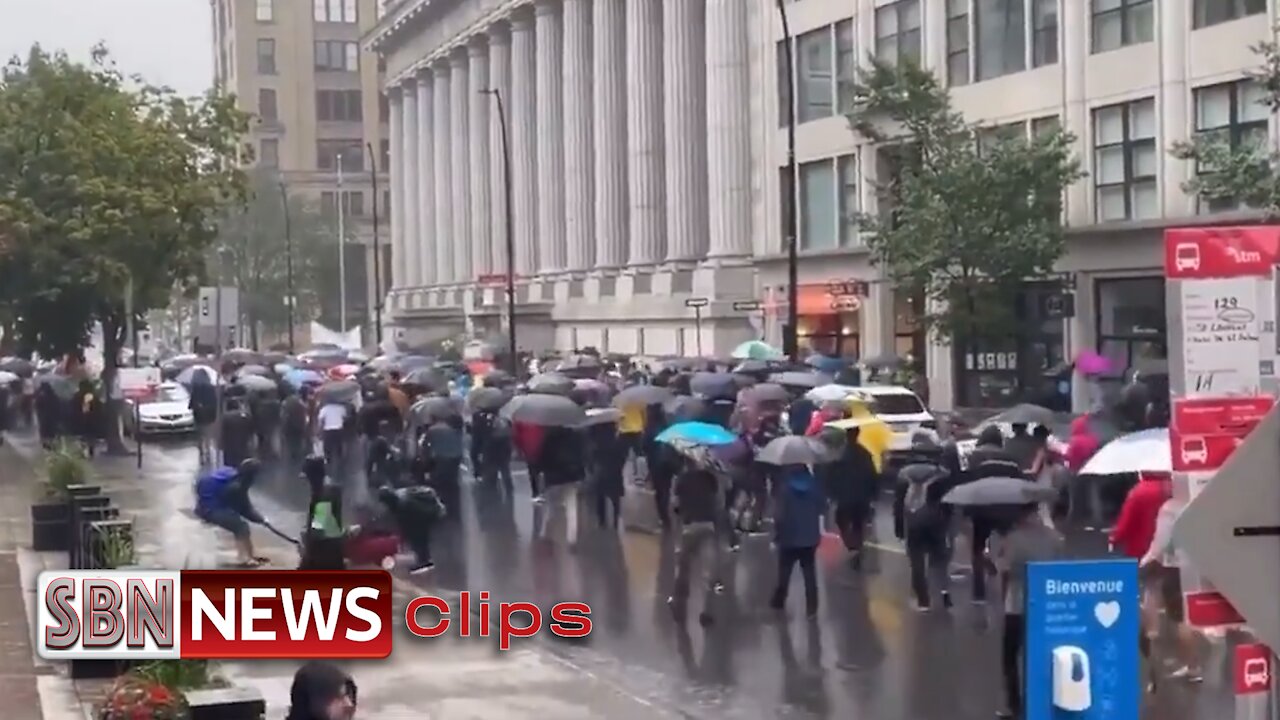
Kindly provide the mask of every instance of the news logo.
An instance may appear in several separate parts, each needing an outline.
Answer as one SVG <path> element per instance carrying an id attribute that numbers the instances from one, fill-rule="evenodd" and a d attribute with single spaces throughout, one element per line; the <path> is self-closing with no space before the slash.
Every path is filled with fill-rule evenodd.
<path id="1" fill-rule="evenodd" d="M 390 575 L 381 571 L 45 571 L 38 578 L 36 651 L 45 660 L 105 659 L 385 658 L 392 652 L 392 583 Z"/>

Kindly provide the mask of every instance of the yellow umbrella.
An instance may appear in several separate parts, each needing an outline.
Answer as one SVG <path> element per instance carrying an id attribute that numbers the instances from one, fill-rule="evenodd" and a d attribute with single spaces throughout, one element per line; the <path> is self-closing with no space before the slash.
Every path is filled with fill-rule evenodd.
<path id="1" fill-rule="evenodd" d="M 884 454 L 890 449 L 894 438 L 892 430 L 885 422 L 874 415 L 859 401 L 852 399 L 849 403 L 852 417 L 827 423 L 824 427 L 832 427 L 846 432 L 854 428 L 859 428 L 858 443 L 868 450 L 871 455 L 877 471 L 882 472 Z M 855 403 L 862 408 L 855 410 Z"/>

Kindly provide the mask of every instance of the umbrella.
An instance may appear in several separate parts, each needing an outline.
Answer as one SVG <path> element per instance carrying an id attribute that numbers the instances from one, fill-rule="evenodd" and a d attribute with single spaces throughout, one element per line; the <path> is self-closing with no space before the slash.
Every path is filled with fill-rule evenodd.
<path id="1" fill-rule="evenodd" d="M 614 407 L 623 407 L 639 405 L 645 406 L 663 403 L 674 396 L 668 388 L 651 385 L 638 384 L 625 388 L 614 398 L 613 403 Z"/>
<path id="2" fill-rule="evenodd" d="M 586 411 L 586 419 L 582 425 L 589 426 L 610 423 L 617 423 L 620 419 L 622 414 L 617 408 L 594 408 Z"/>
<path id="3" fill-rule="evenodd" d="M 63 399 L 69 399 L 73 397 L 77 390 L 77 384 L 71 377 L 59 374 L 45 374 L 36 376 L 35 383 L 37 386 L 44 385 L 49 385 L 57 396 Z"/>
<path id="4" fill-rule="evenodd" d="M 484 376 L 484 383 L 486 387 L 493 387 L 509 385 L 515 383 L 515 378 L 509 372 L 498 369 L 494 369 Z"/>
<path id="5" fill-rule="evenodd" d="M 408 372 L 419 368 L 430 367 L 434 362 L 432 358 L 420 355 L 405 355 L 395 360 L 394 365 L 403 372 Z"/>
<path id="6" fill-rule="evenodd" d="M 593 355 L 581 354 L 572 355 L 560 362 L 556 369 L 558 372 L 575 371 L 599 371 L 603 366 L 600 358 Z"/>
<path id="7" fill-rule="evenodd" d="M 460 410 L 451 398 L 439 396 L 431 396 L 418 401 L 410 409 L 409 414 L 415 424 L 428 424 L 436 420 L 460 416 Z"/>
<path id="8" fill-rule="evenodd" d="M 272 370 L 262 365 L 254 364 L 250 364 L 242 367 L 237 371 L 237 377 L 251 376 L 267 376 L 272 374 Z"/>
<path id="9" fill-rule="evenodd" d="M 656 437 L 656 441 L 670 444 L 683 442 L 698 445 L 726 445 L 738 441 L 738 436 L 722 426 L 703 422 L 688 421 L 673 424 Z"/>
<path id="10" fill-rule="evenodd" d="M 663 402 L 663 410 L 668 419 L 674 422 L 681 422 L 700 417 L 705 409 L 705 403 L 700 399 L 689 396 L 675 396 Z"/>
<path id="11" fill-rule="evenodd" d="M 1038 405 L 1027 403 L 1023 403 L 1014 406 L 989 418 L 979 425 L 979 428 L 992 424 L 1006 423 L 1012 425 L 1016 424 L 1037 425 L 1049 427 L 1056 423 L 1057 417 L 1053 411 Z"/>
<path id="12" fill-rule="evenodd" d="M 251 364 L 261 362 L 261 355 L 255 351 L 245 348 L 234 348 L 224 352 L 220 358 L 225 362 L 229 362 L 239 364 Z"/>
<path id="13" fill-rule="evenodd" d="M 485 385 L 471 390 L 467 397 L 467 403 L 473 410 L 498 410 L 510 400 L 509 395 L 501 389 Z"/>
<path id="14" fill-rule="evenodd" d="M 515 398 L 502 408 L 502 415 L 513 422 L 527 423 L 532 425 L 558 427 L 578 427 L 587 419 L 585 411 L 578 405 L 564 395 L 544 394 L 527 394 Z"/>
<path id="15" fill-rule="evenodd" d="M 1076 363 L 1076 367 L 1079 372 L 1084 375 L 1102 375 L 1110 372 L 1112 367 L 1110 359 L 1093 351 L 1084 351 L 1077 358 Z"/>
<path id="16" fill-rule="evenodd" d="M 856 392 L 856 388 L 850 386 L 838 384 L 827 384 L 812 389 L 805 393 L 805 397 L 819 404 L 827 402 L 840 401 L 844 400 Z"/>
<path id="17" fill-rule="evenodd" d="M 769 381 L 780 385 L 798 387 L 815 388 L 832 383 L 830 377 L 816 372 L 808 372 L 791 371 L 774 374 L 769 377 Z"/>
<path id="18" fill-rule="evenodd" d="M 733 373 L 742 374 L 768 374 L 780 369 L 778 363 L 770 360 L 748 359 L 737 364 L 732 370 Z"/>
<path id="19" fill-rule="evenodd" d="M 0 370 L 0 384 L 6 385 L 17 381 L 21 379 L 20 376 L 12 372 Z"/>
<path id="20" fill-rule="evenodd" d="M 322 402 L 348 402 L 359 396 L 360 390 L 359 384 L 352 380 L 340 380 L 329 382 L 321 386 L 317 393 L 317 398 Z"/>
<path id="21" fill-rule="evenodd" d="M 831 447 L 814 438 L 791 435 L 786 435 L 773 440 L 758 453 L 756 458 L 759 462 L 777 466 L 822 464 L 833 461 L 835 457 Z"/>
<path id="22" fill-rule="evenodd" d="M 835 373 L 847 366 L 847 361 L 842 358 L 827 356 L 819 354 L 814 354 L 805 359 L 805 364 L 821 372 L 830 373 Z"/>
<path id="23" fill-rule="evenodd" d="M 1121 436 L 1105 444 L 1085 464 L 1079 475 L 1105 475 L 1146 472 L 1172 472 L 1169 432 L 1167 428 L 1156 428 Z M 1186 453 L 1185 441 L 1181 452 Z"/>
<path id="24" fill-rule="evenodd" d="M 1055 490 L 1021 478 L 1005 477 L 989 477 L 964 484 L 950 490 L 943 498 L 944 503 L 955 505 L 976 506 L 1007 505 L 1022 505 L 1053 500 L 1057 494 Z"/>
<path id="25" fill-rule="evenodd" d="M 550 372 L 537 375 L 530 379 L 526 385 L 530 393 L 556 395 L 568 395 L 575 387 L 574 382 L 571 378 L 556 372 Z"/>
<path id="26" fill-rule="evenodd" d="M 272 370 L 278 375 L 283 377 L 296 369 L 294 366 L 288 363 L 277 363 L 272 366 Z"/>
<path id="27" fill-rule="evenodd" d="M 893 354 L 884 354 L 862 360 L 862 364 L 868 368 L 885 369 L 897 368 L 905 364 L 905 359 Z"/>
<path id="28" fill-rule="evenodd" d="M 361 366 L 350 363 L 344 363 L 333 367 L 328 370 L 328 374 L 331 379 L 338 380 L 349 378 L 359 373 Z"/>
<path id="29" fill-rule="evenodd" d="M 580 378 L 573 381 L 575 390 L 583 391 L 591 393 L 604 394 L 608 394 L 610 390 L 609 386 L 600 380 L 592 378 Z"/>
<path id="30" fill-rule="evenodd" d="M 726 373 L 697 372 L 689 380 L 690 393 L 708 398 L 734 399 L 737 395 L 738 387 L 732 374 Z"/>
<path id="31" fill-rule="evenodd" d="M 258 393 L 271 392 L 277 390 L 276 383 L 269 378 L 251 374 L 239 376 L 235 381 L 236 384 L 243 387 L 252 392 Z"/>
<path id="32" fill-rule="evenodd" d="M 281 364 L 286 364 L 292 366 L 294 359 L 289 354 L 282 352 L 273 352 L 263 353 L 261 363 L 268 366 L 273 366 Z"/>
<path id="33" fill-rule="evenodd" d="M 766 402 L 789 402 L 792 396 L 783 386 L 773 383 L 761 383 L 743 390 L 740 394 L 740 402 L 751 404 Z"/>
<path id="34" fill-rule="evenodd" d="M 415 385 L 433 390 L 441 390 L 447 388 L 448 384 L 448 380 L 439 372 L 432 368 L 426 367 L 420 367 L 410 372 L 402 379 L 402 383 L 408 385 Z"/>
<path id="35" fill-rule="evenodd" d="M 35 365 L 29 360 L 17 357 L 7 357 L 0 360 L 0 371 L 4 371 L 25 377 L 30 377 L 35 371 Z"/>
<path id="36" fill-rule="evenodd" d="M 753 359 L 758 360 L 775 359 L 781 357 L 781 353 L 770 345 L 761 341 L 755 340 L 751 340 L 743 343 L 737 346 L 730 355 L 735 359 Z"/>
<path id="37" fill-rule="evenodd" d="M 369 361 L 368 366 L 379 372 L 384 372 L 396 368 L 396 360 L 393 356 L 385 355 L 380 355 Z"/>
<path id="38" fill-rule="evenodd" d="M 304 385 L 313 384 L 321 384 L 325 382 L 325 377 L 320 373 L 314 370 L 308 369 L 292 369 L 283 376 L 284 381 L 295 388 L 299 388 Z"/>
<path id="39" fill-rule="evenodd" d="M 180 354 L 164 360 L 161 364 L 162 371 L 178 371 L 197 364 L 207 364 L 207 359 L 201 356 L 193 354 Z"/>
<path id="40" fill-rule="evenodd" d="M 183 369 L 176 377 L 176 381 L 184 385 L 189 386 L 195 382 L 195 374 L 200 373 L 204 374 L 209 382 L 216 384 L 220 384 L 220 376 L 214 369 L 206 365 L 192 365 Z"/>

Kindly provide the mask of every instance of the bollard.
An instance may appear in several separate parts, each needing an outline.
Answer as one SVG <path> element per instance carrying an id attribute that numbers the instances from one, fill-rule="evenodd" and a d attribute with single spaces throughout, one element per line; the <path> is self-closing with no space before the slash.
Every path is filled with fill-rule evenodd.
<path id="1" fill-rule="evenodd" d="M 1236 646 L 1233 658 L 1233 680 L 1235 695 L 1234 720 L 1271 720 L 1270 698 L 1272 685 L 1272 672 L 1274 657 L 1267 646 L 1259 643 L 1244 643 Z"/>

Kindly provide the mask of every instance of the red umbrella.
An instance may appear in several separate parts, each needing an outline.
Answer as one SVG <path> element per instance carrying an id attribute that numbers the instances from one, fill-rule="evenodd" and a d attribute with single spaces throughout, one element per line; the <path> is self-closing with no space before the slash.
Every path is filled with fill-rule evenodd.
<path id="1" fill-rule="evenodd" d="M 343 380 L 351 377 L 357 374 L 360 369 L 359 365 L 347 363 L 338 365 L 333 367 L 328 370 L 328 374 L 331 379 L 338 380 Z"/>

